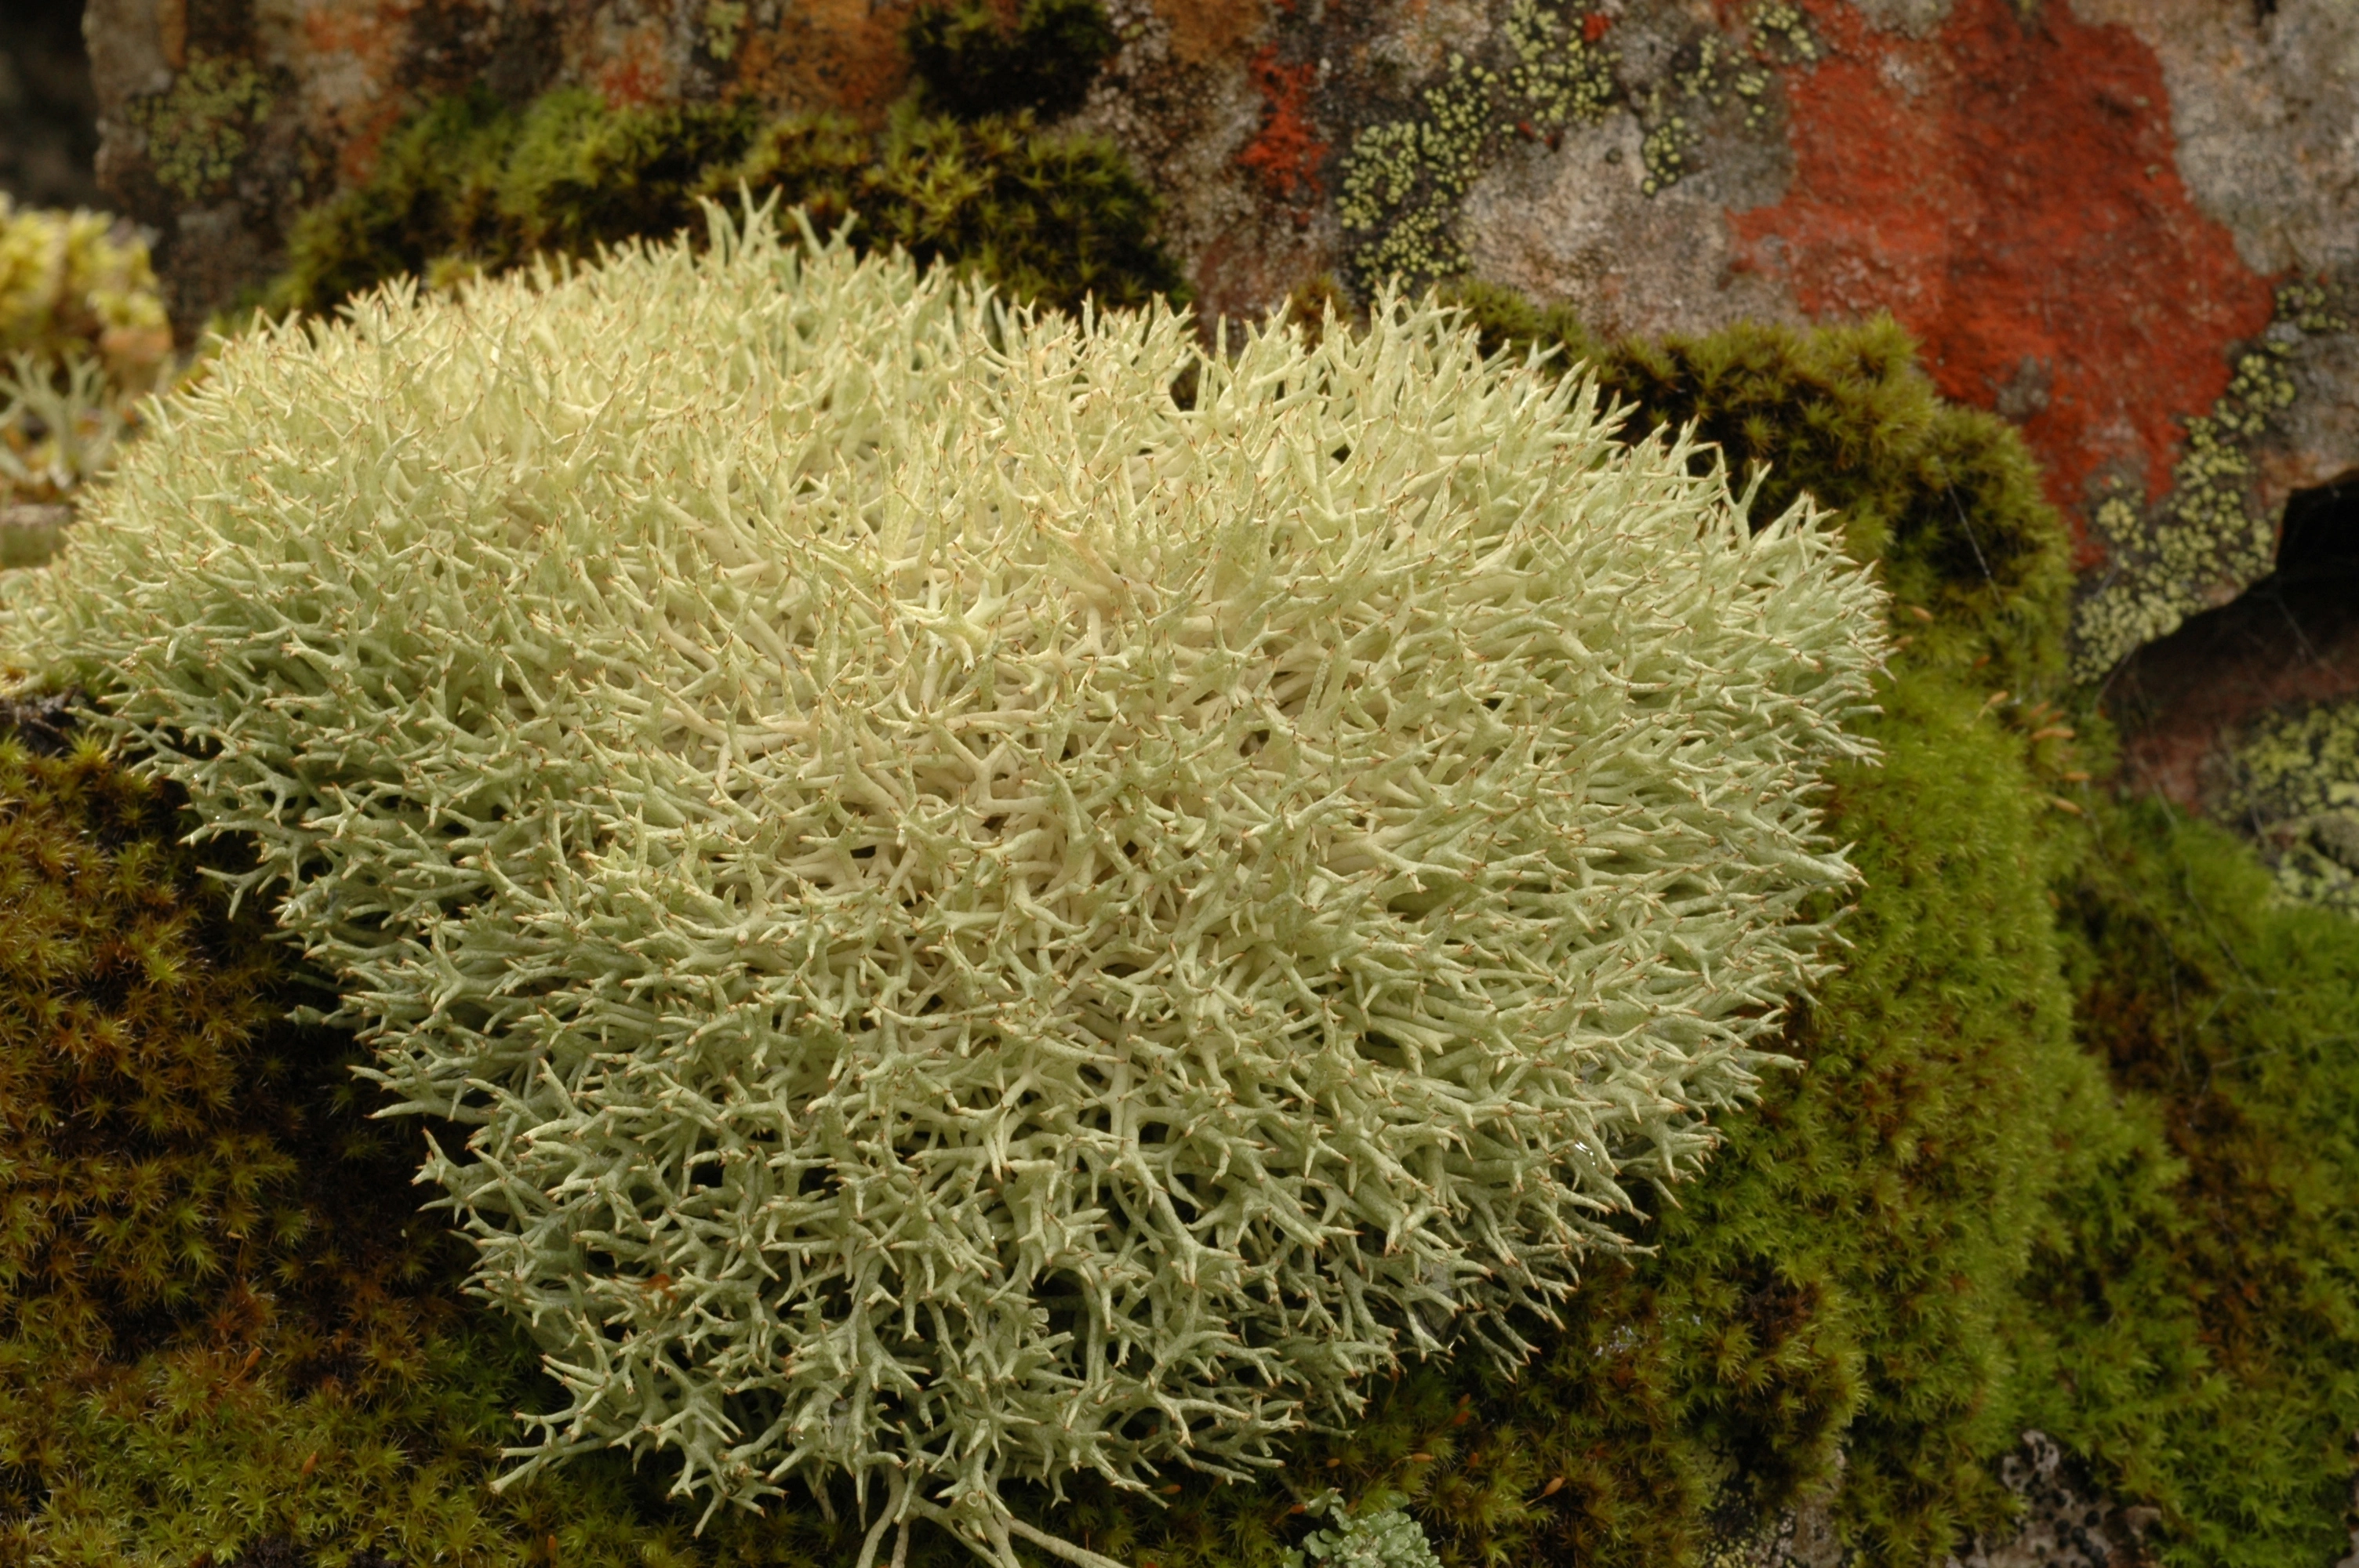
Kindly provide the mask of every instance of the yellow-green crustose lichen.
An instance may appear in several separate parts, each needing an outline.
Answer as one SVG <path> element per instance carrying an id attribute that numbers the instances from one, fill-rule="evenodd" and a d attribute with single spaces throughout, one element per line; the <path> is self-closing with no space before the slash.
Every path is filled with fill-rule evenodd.
<path id="1" fill-rule="evenodd" d="M 736 49 L 740 30 L 746 17 L 747 6 L 739 0 L 711 0 L 703 14 L 706 35 L 704 49 L 713 59 L 725 62 L 732 58 Z"/>
<path id="2" fill-rule="evenodd" d="M 2096 679 L 2133 651 L 2174 631 L 2190 615 L 2213 606 L 2220 584 L 2245 585 L 2268 573 L 2273 564 L 2277 523 L 2253 508 L 2247 492 L 2256 468 L 2250 448 L 2294 400 L 2297 389 L 2286 362 L 2299 337 L 2349 330 L 2349 321 L 2334 310 L 2324 288 L 2299 281 L 2279 288 L 2273 326 L 2259 343 L 2241 355 L 2230 384 L 2206 415 L 2189 418 L 2187 448 L 2174 467 L 2170 492 L 2157 508 L 2123 485 L 2100 501 L 2092 522 L 2112 561 L 2107 574 L 2075 611 L 2073 671 L 2077 679 Z"/>
<path id="3" fill-rule="evenodd" d="M 1527 123 L 1542 133 L 1596 122 L 1614 96 L 1614 55 L 1571 34 L 1560 19 L 1544 14 L 1534 0 L 1520 0 L 1510 10 L 1504 33 L 1513 61 L 1507 75 L 1512 104 L 1523 112 Z"/>
<path id="4" fill-rule="evenodd" d="M 2272 716 L 2257 724 L 2234 754 L 2238 776 L 2234 808 L 2256 831 L 2282 892 L 2289 898 L 2359 914 L 2359 697 Z"/>
<path id="5" fill-rule="evenodd" d="M 1647 120 L 1652 122 L 1642 142 L 1643 191 L 1650 197 L 1676 183 L 1687 170 L 1687 154 L 1701 142 L 1701 127 L 1672 105 L 1681 103 L 1720 105 L 1725 102 L 1727 88 L 1718 75 L 1724 64 L 1723 42 L 1716 35 L 1707 34 L 1695 44 L 1693 64 L 1674 71 L 1669 82 L 1658 82 L 1648 96 Z"/>
<path id="6" fill-rule="evenodd" d="M 1745 131 L 1756 135 L 1767 127 L 1771 107 L 1768 90 L 1774 79 L 1766 64 L 1814 64 L 1823 52 L 1800 11 L 1786 4 L 1766 4 L 1756 7 L 1748 22 L 1750 54 L 1719 34 L 1706 33 L 1692 47 L 1692 59 L 1650 91 L 1643 118 L 1649 125 L 1641 146 L 1644 193 L 1653 197 L 1689 173 L 1688 154 L 1701 144 L 1701 115 L 1723 109 L 1733 93 L 1745 105 Z"/>
<path id="7" fill-rule="evenodd" d="M 1499 79 L 1494 71 L 1452 54 L 1444 81 L 1424 92 L 1425 117 L 1368 125 L 1356 136 L 1344 166 L 1339 216 L 1347 228 L 1373 232 L 1357 256 L 1362 274 L 1373 279 L 1397 275 L 1410 281 L 1423 281 L 1464 271 L 1469 260 L 1452 228 L 1458 204 L 1481 171 L 1494 130 L 1490 100 Z"/>
<path id="8" fill-rule="evenodd" d="M 167 92 L 133 102 L 129 116 L 147 137 L 149 164 L 158 183 L 190 201 L 224 185 L 248 147 L 248 133 L 267 115 L 271 100 L 260 73 L 247 61 L 193 53 Z"/>
<path id="9" fill-rule="evenodd" d="M 1761 5 L 1750 18 L 1745 43 L 1709 31 L 1677 53 L 1670 73 L 1651 84 L 1628 84 L 1616 79 L 1624 57 L 1557 7 L 1543 7 L 1539 0 L 1516 0 L 1506 18 L 1495 62 L 1452 54 L 1440 81 L 1424 90 L 1419 114 L 1364 126 L 1354 137 L 1343 161 L 1338 215 L 1356 239 L 1354 268 L 1366 284 L 1392 276 L 1414 284 L 1463 273 L 1470 261 L 1454 231 L 1459 203 L 1511 135 L 1555 143 L 1563 130 L 1597 123 L 1618 99 L 1626 99 L 1646 128 L 1641 146 L 1643 192 L 1655 196 L 1690 172 L 1689 156 L 1701 141 L 1703 119 L 1735 96 L 1745 106 L 1745 130 L 1758 135 L 1769 123 L 1773 64 L 1814 62 L 1823 52 L 1799 12 L 1788 5 Z"/>
<path id="10" fill-rule="evenodd" d="M 1701 135 L 1682 115 L 1673 114 L 1647 133 L 1640 152 L 1646 171 L 1641 189 L 1650 197 L 1675 183 L 1687 170 L 1686 155 L 1701 141 Z"/>
<path id="11" fill-rule="evenodd" d="M 1503 70 L 1453 53 L 1441 81 L 1423 92 L 1421 115 L 1367 125 L 1355 137 L 1344 159 L 1338 211 L 1345 228 L 1365 235 L 1355 254 L 1357 271 L 1370 282 L 1395 275 L 1413 284 L 1464 272 L 1470 262 L 1453 229 L 1457 208 L 1506 135 L 1547 135 L 1600 120 L 1615 93 L 1614 52 L 1584 40 L 1561 16 L 1543 10 L 1537 0 L 1516 0 L 1504 30 L 1506 59 Z"/>
<path id="12" fill-rule="evenodd" d="M 1781 53 L 1786 63 L 1813 63 L 1822 57 L 1823 49 L 1810 27 L 1806 15 L 1797 6 L 1783 0 L 1768 0 L 1756 7 L 1749 22 L 1756 48 L 1774 57 Z"/>

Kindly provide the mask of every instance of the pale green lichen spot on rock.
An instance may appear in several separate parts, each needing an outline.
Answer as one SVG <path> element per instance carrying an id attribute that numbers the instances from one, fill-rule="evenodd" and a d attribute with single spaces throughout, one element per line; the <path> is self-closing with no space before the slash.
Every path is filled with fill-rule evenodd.
<path id="1" fill-rule="evenodd" d="M 2298 280 L 2278 288 L 2271 331 L 2238 357 L 2230 384 L 2206 415 L 2188 418 L 2186 448 L 2173 467 L 2171 490 L 2158 505 L 2150 506 L 2126 486 L 2117 485 L 2096 503 L 2092 528 L 2107 548 L 2108 561 L 2095 586 L 2074 606 L 2072 675 L 2082 681 L 2100 678 L 2130 653 L 2175 631 L 2189 617 L 2217 605 L 2270 571 L 2277 544 L 2277 520 L 2254 508 L 2248 492 L 2256 470 L 2252 449 L 2296 399 L 2297 387 L 2287 363 L 2297 339 L 2349 330 L 2323 287 Z"/>
<path id="2" fill-rule="evenodd" d="M 146 137 L 148 163 L 158 182 L 187 200 L 195 201 L 224 186 L 247 151 L 249 132 L 267 115 L 272 99 L 258 70 L 246 59 L 192 52 L 186 65 L 165 92 L 132 102 L 129 117 Z"/>
<path id="3" fill-rule="evenodd" d="M 2233 792 L 2233 807 L 2255 832 L 2285 896 L 2359 915 L 2359 698 L 2346 698 L 2272 716 L 2259 722 L 2233 753 L 2237 780 Z"/>

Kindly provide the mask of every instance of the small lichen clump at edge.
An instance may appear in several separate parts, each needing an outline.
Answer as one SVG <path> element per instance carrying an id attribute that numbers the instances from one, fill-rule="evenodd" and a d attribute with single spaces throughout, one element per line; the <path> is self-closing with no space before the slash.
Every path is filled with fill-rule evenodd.
<path id="1" fill-rule="evenodd" d="M 2233 792 L 2233 806 L 2256 833 L 2284 896 L 2359 915 L 2359 699 L 2345 699 L 2271 715 L 2258 724 L 2234 752 L 2238 781 Z"/>

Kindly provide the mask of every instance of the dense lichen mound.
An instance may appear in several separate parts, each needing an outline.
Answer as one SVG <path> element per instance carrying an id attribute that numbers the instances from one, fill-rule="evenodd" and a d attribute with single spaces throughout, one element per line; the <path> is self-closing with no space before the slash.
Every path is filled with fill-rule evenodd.
<path id="1" fill-rule="evenodd" d="M 0 192 L 0 504 L 59 502 L 107 465 L 116 441 L 136 425 L 133 403 L 165 374 L 171 341 L 146 244 L 125 223 L 97 212 L 17 208 Z M 0 565 L 13 565 L 6 544 L 0 544 Z"/>
<path id="2" fill-rule="evenodd" d="M 279 922 L 335 975 L 405 1107 L 476 1128 L 426 1166 L 479 1239 L 478 1290 L 529 1325 L 569 1396 L 523 1468 L 610 1444 L 679 1456 L 679 1493 L 745 1503 L 851 1472 L 875 1524 L 928 1517 L 1012 1563 L 1002 1482 L 1092 1472 L 1136 1487 L 1169 1461 L 1234 1474 L 1306 1419 L 1350 1411 L 1367 1376 L 1462 1336 L 1516 1358 L 1513 1308 L 1548 1318 L 1636 1185 L 1693 1173 L 1712 1140 L 1704 1114 L 1748 1097 L 1786 996 L 1824 970 L 1804 903 L 1851 881 L 1810 804 L 1820 768 L 1871 751 L 1845 731 L 1884 654 L 1882 594 L 1805 505 L 1760 520 L 1674 442 L 1619 446 L 1584 386 L 1482 357 L 1450 312 L 1386 300 L 1367 333 L 1256 334 L 1224 358 L 1170 311 L 1037 320 L 963 285 L 714 215 L 710 246 L 625 251 L 598 270 L 362 301 L 349 320 L 239 340 L 132 456 L 60 565 L 10 595 L 9 640 L 113 694 L 92 724 L 142 742 L 212 832 L 254 834 L 260 858 L 238 895 L 286 881 Z"/>
<path id="3" fill-rule="evenodd" d="M 147 247 L 121 221 L 89 211 L 19 210 L 0 191 L 0 351 L 49 362 L 95 351 L 124 369 L 152 366 L 169 347 L 170 338 Z"/>

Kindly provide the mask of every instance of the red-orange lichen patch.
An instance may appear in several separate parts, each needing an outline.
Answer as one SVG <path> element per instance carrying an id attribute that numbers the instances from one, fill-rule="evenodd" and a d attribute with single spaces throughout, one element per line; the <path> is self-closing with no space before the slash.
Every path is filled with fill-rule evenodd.
<path id="1" fill-rule="evenodd" d="M 1318 70 L 1312 63 L 1288 64 L 1278 61 L 1275 45 L 1262 49 L 1250 65 L 1255 84 L 1265 99 L 1264 123 L 1259 132 L 1237 155 L 1236 163 L 1256 174 L 1269 196 L 1289 202 L 1314 199 L 1320 194 L 1319 168 L 1330 146 L 1318 137 L 1306 110 Z"/>
<path id="2" fill-rule="evenodd" d="M 314 7 L 302 13 L 299 30 L 305 49 L 316 55 L 350 54 L 374 71 L 391 63 L 417 8 L 415 0 L 382 0 L 378 4 Z"/>
<path id="3" fill-rule="evenodd" d="M 1194 65 L 1232 58 L 1241 44 L 1261 31 L 1266 21 L 1266 0 L 1156 0 L 1156 9 L 1169 28 L 1169 46 L 1174 56 L 1183 63 Z"/>
<path id="4" fill-rule="evenodd" d="M 346 89 L 335 103 L 321 105 L 323 112 L 343 133 L 336 150 L 337 174 L 346 185 L 363 183 L 374 170 L 384 137 L 407 112 L 400 95 L 389 90 L 416 7 L 415 0 L 387 0 L 372 5 L 316 7 L 302 14 L 299 31 L 303 48 L 312 57 L 301 72 L 314 86 L 333 81 Z M 328 62 L 338 55 L 353 63 L 350 70 L 339 70 Z"/>
<path id="5" fill-rule="evenodd" d="M 799 0 L 773 28 L 747 28 L 733 59 L 733 90 L 774 108 L 804 110 L 827 108 L 841 110 L 873 131 L 882 126 L 886 108 L 908 86 L 908 68 L 898 39 L 909 5 L 871 5 L 867 0 Z"/>
<path id="6" fill-rule="evenodd" d="M 1804 0 L 1827 55 L 1787 77 L 1795 172 L 1788 196 L 1776 205 L 1731 215 L 1733 236 L 1749 264 L 1783 281 L 1802 310 L 1817 318 L 1854 318 L 1886 308 L 1924 344 L 1926 364 L 1946 396 L 1988 408 L 2005 400 L 2047 470 L 2049 494 L 2075 521 L 2093 477 L 2123 470 L 2160 493 L 2183 439 L 2180 417 L 2206 411 L 2230 381 L 2226 347 L 2266 328 L 2274 304 L 2270 282 L 2242 265 L 2226 229 L 2197 211 L 2176 169 L 2163 75 L 2151 49 L 2125 27 L 2081 25 L 2064 4 L 2046 4 L 2027 25 L 2006 0 L 1959 0 L 1940 33 L 1921 42 L 1878 34 L 1838 0 Z M 2098 554 L 2083 535 L 2083 566 Z"/>
<path id="7" fill-rule="evenodd" d="M 672 97 L 675 71 L 668 46 L 667 31 L 661 22 L 648 19 L 623 32 L 611 57 L 593 65 L 592 76 L 601 95 L 614 107 L 666 101 Z"/>
<path id="8" fill-rule="evenodd" d="M 401 98 L 389 94 L 374 101 L 367 114 L 352 119 L 352 132 L 337 149 L 337 168 L 340 179 L 348 187 L 364 183 L 375 171 L 385 139 L 408 114 L 407 106 Z"/>

